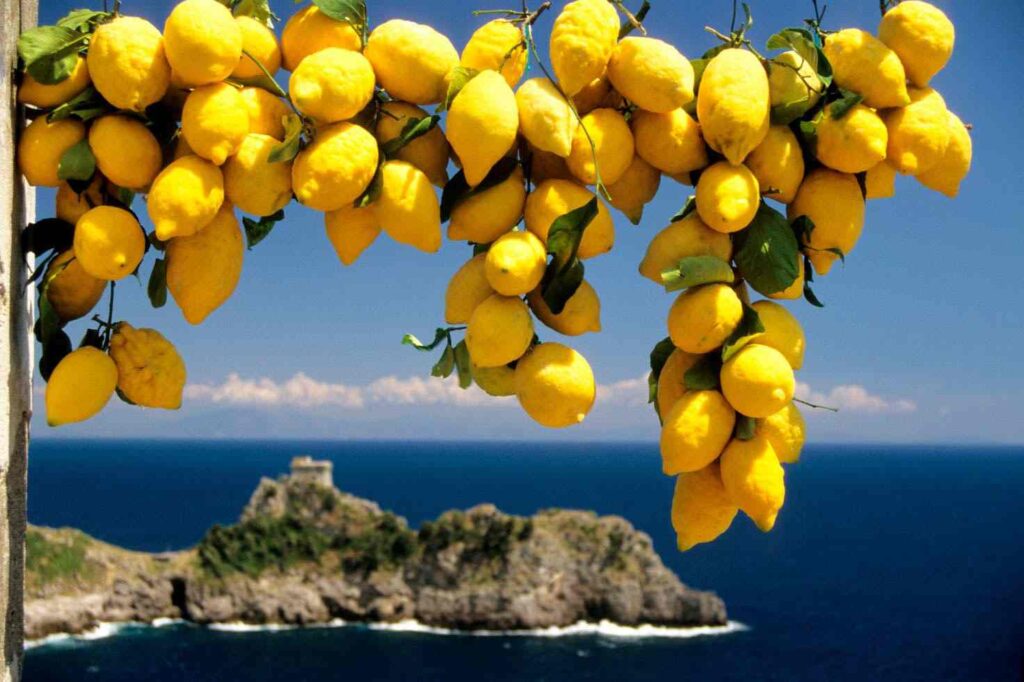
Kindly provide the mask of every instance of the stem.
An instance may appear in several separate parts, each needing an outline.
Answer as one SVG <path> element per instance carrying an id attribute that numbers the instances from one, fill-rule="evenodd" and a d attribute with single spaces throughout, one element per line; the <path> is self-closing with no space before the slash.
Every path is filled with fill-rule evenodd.
<path id="1" fill-rule="evenodd" d="M 544 12 L 551 8 L 551 1 L 545 1 L 533 12 L 527 15 L 524 20 L 524 26 L 532 26 L 540 16 Z"/>
<path id="2" fill-rule="evenodd" d="M 733 0 L 732 5 L 732 10 L 730 24 L 730 32 L 734 33 L 736 29 L 735 24 L 737 13 L 737 0 Z"/>
<path id="3" fill-rule="evenodd" d="M 283 90 L 266 67 L 252 53 L 245 49 L 242 49 L 242 54 L 252 60 L 255 65 L 260 69 L 267 78 L 273 89 L 273 93 L 280 97 L 287 99 L 291 104 L 289 94 Z"/>
<path id="4" fill-rule="evenodd" d="M 794 397 L 793 401 L 814 409 L 823 409 L 834 413 L 838 413 L 839 409 L 828 406 L 820 405 L 809 402 L 796 397 Z"/>
<path id="5" fill-rule="evenodd" d="M 732 43 L 733 39 L 729 36 L 723 34 L 710 26 L 704 26 L 705 31 L 711 34 L 720 40 L 726 43 Z"/>
<path id="6" fill-rule="evenodd" d="M 642 35 L 646 36 L 647 32 L 642 23 L 642 19 L 650 8 L 650 4 L 647 0 L 641 5 L 641 9 L 635 15 L 627 8 L 622 0 L 613 0 L 613 4 L 626 16 L 627 22 L 620 30 L 619 36 L 620 40 L 634 30 L 638 30 Z"/>
<path id="7" fill-rule="evenodd" d="M 112 334 L 113 326 L 113 314 L 116 282 L 112 281 L 110 283 L 110 288 L 108 308 L 108 313 L 104 338 L 104 349 L 109 348 L 110 339 Z"/>

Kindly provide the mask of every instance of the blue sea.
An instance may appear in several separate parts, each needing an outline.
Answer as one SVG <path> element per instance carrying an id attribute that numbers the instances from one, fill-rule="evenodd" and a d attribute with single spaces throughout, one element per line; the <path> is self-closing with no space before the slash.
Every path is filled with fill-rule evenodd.
<path id="1" fill-rule="evenodd" d="M 765 536 L 740 516 L 724 538 L 681 555 L 676 552 L 668 515 L 673 481 L 661 476 L 656 444 L 619 444 L 144 441 L 37 441 L 30 452 L 29 519 L 35 524 L 78 527 L 103 540 L 141 550 L 179 549 L 195 543 L 210 524 L 233 522 L 261 476 L 283 474 L 292 455 L 303 453 L 334 461 L 336 484 L 345 491 L 376 500 L 417 525 L 447 509 L 491 501 L 507 512 L 526 514 L 554 505 L 622 515 L 649 534 L 668 565 L 690 586 L 717 591 L 725 600 L 731 619 L 746 626 L 733 632 L 686 638 L 619 636 L 610 633 L 489 637 L 386 631 L 356 626 L 271 632 L 217 631 L 182 624 L 120 630 L 114 637 L 64 641 L 29 649 L 25 665 L 25 680 L 328 682 L 332 680 L 516 681 L 631 680 L 1021 680 L 1024 667 L 1024 448 L 845 446 L 808 446 L 800 463 L 787 469 L 787 502 L 775 531 Z"/>

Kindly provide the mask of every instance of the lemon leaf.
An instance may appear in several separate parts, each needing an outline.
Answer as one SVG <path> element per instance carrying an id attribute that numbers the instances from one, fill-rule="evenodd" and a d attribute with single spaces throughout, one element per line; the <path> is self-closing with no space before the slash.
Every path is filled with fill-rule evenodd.
<path id="1" fill-rule="evenodd" d="M 62 359 L 72 351 L 72 346 L 69 336 L 63 331 L 59 329 L 56 333 L 52 334 L 47 343 L 43 344 L 39 364 L 40 376 L 47 382 L 50 376 L 57 365 Z"/>
<path id="2" fill-rule="evenodd" d="M 834 78 L 832 68 L 821 48 L 810 31 L 802 28 L 787 28 L 769 37 L 766 43 L 766 49 L 771 50 L 780 49 L 785 50 L 792 49 L 802 56 L 814 69 L 821 81 L 824 88 L 828 88 Z"/>
<path id="3" fill-rule="evenodd" d="M 463 339 L 454 348 L 453 355 L 460 388 L 467 389 L 473 384 L 472 378 L 471 363 L 467 345 Z"/>
<path id="4" fill-rule="evenodd" d="M 471 188 L 465 178 L 465 174 L 461 170 L 448 181 L 443 189 L 440 208 L 441 222 L 447 222 L 450 218 L 452 212 L 457 205 L 468 198 L 493 187 L 505 181 L 514 171 L 518 164 L 514 158 L 505 157 L 496 163 L 481 183 Z"/>
<path id="5" fill-rule="evenodd" d="M 672 292 L 707 283 L 731 283 L 735 281 L 735 275 L 729 263 L 719 258 L 712 256 L 692 256 L 681 259 L 676 267 L 665 270 L 661 274 L 662 281 L 667 292 Z"/>
<path id="6" fill-rule="evenodd" d="M 581 206 L 555 219 L 549 230 L 547 242 L 547 252 L 552 257 L 547 267 L 541 286 L 542 296 L 553 314 L 560 314 L 569 298 L 574 294 L 583 280 L 584 266 L 577 256 L 579 246 L 586 228 L 598 214 L 598 199 L 594 195 L 590 200 Z"/>
<path id="7" fill-rule="evenodd" d="M 763 202 L 750 226 L 734 236 L 735 253 L 734 257 L 740 276 L 761 294 L 768 295 L 782 291 L 792 285 L 799 275 L 797 262 L 799 246 L 791 226 L 784 216 Z"/>
<path id="8" fill-rule="evenodd" d="M 91 32 L 100 23 L 108 19 L 113 17 L 113 13 L 86 9 L 77 9 L 71 11 L 66 15 L 57 21 L 57 26 L 69 29 L 78 32 Z"/>
<path id="9" fill-rule="evenodd" d="M 58 178 L 62 180 L 70 180 L 89 181 L 93 176 L 96 169 L 96 160 L 86 138 L 77 143 L 65 151 L 60 160 L 58 167 Z"/>
<path id="10" fill-rule="evenodd" d="M 247 247 L 250 250 L 269 235 L 278 222 L 284 219 L 285 215 L 283 209 L 269 216 L 262 217 L 257 220 L 247 217 L 243 217 L 243 223 L 246 235 Z"/>
<path id="11" fill-rule="evenodd" d="M 113 110 L 91 85 L 73 98 L 57 107 L 47 115 L 47 121 L 52 122 L 68 118 L 73 116 L 86 122 Z"/>
<path id="12" fill-rule="evenodd" d="M 406 333 L 403 337 L 401 343 L 404 345 L 409 345 L 418 350 L 423 351 L 428 351 L 432 350 L 441 344 L 445 340 L 450 340 L 450 335 L 452 331 L 459 331 L 465 327 L 449 327 L 447 328 L 437 328 L 435 331 L 435 337 L 429 344 L 425 344 L 418 339 L 415 335 Z"/>
<path id="13" fill-rule="evenodd" d="M 435 114 L 428 117 L 416 118 L 411 118 L 405 122 L 398 136 L 381 145 L 381 154 L 387 158 L 392 158 L 400 150 L 414 140 L 426 134 L 435 128 L 440 120 L 440 115 Z"/>
<path id="14" fill-rule="evenodd" d="M 56 84 L 66 79 L 71 75 L 78 58 L 78 52 L 83 46 L 87 35 L 63 26 L 39 26 L 27 30 L 19 36 L 17 48 L 18 54 L 24 63 L 26 72 L 41 84 Z"/>
<path id="15" fill-rule="evenodd" d="M 651 371 L 648 376 L 648 403 L 654 404 L 654 409 L 658 414 L 657 399 L 657 387 L 661 372 L 670 355 L 674 352 L 675 347 L 670 338 L 666 337 L 657 343 L 651 351 L 649 358 Z"/>
<path id="16" fill-rule="evenodd" d="M 477 75 L 479 74 L 479 70 L 462 66 L 457 66 L 452 70 L 445 98 L 438 108 L 441 111 L 446 111 L 450 109 L 451 103 L 465 85 Z"/>
<path id="17" fill-rule="evenodd" d="M 445 348 L 440 358 L 431 369 L 431 376 L 441 378 L 445 378 L 451 375 L 455 365 L 455 354 L 452 345 L 449 343 Z"/>
<path id="18" fill-rule="evenodd" d="M 295 158 L 301 147 L 301 137 L 303 126 L 301 118 L 295 114 L 291 114 L 285 118 L 284 122 L 285 130 L 285 137 L 281 144 L 274 147 L 269 153 L 267 158 L 270 163 L 289 161 Z"/>
<path id="19" fill-rule="evenodd" d="M 671 223 L 677 222 L 683 219 L 695 210 L 696 210 L 696 199 L 695 195 L 690 195 L 687 199 L 683 207 L 674 215 L 670 219 Z"/>
<path id="20" fill-rule="evenodd" d="M 684 385 L 687 390 L 714 390 L 719 388 L 722 362 L 720 354 L 710 353 L 700 357 L 684 375 Z"/>
<path id="21" fill-rule="evenodd" d="M 722 347 L 721 356 L 723 363 L 727 361 L 752 340 L 765 332 L 765 328 L 756 310 L 744 303 L 743 308 L 743 315 L 739 324 L 726 340 Z"/>
<path id="22" fill-rule="evenodd" d="M 35 331 L 37 338 L 44 347 L 48 344 L 53 336 L 60 330 L 61 324 L 60 318 L 49 300 L 47 290 L 47 285 L 44 285 L 40 291 L 38 303 L 38 319 Z"/>
<path id="23" fill-rule="evenodd" d="M 367 25 L 367 12 L 366 3 L 362 0 L 313 0 L 314 4 L 327 16 L 335 20 L 349 23 L 361 33 Z"/>
<path id="24" fill-rule="evenodd" d="M 262 23 L 272 30 L 275 21 L 279 21 L 279 17 L 275 15 L 270 7 L 268 0 L 231 0 L 230 4 L 230 8 L 235 16 L 245 16 L 250 17 Z"/>
<path id="25" fill-rule="evenodd" d="M 807 302 L 816 307 L 822 308 L 825 307 L 815 294 L 811 285 L 813 282 L 813 270 L 812 265 L 808 257 L 804 255 L 804 261 L 805 281 L 803 291 L 803 295 Z"/>
<path id="26" fill-rule="evenodd" d="M 734 437 L 739 440 L 744 441 L 748 441 L 753 439 L 756 433 L 757 421 L 753 418 L 737 413 L 734 431 Z"/>
<path id="27" fill-rule="evenodd" d="M 840 89 L 841 98 L 834 101 L 829 105 L 830 116 L 835 120 L 838 120 L 842 118 L 855 106 L 864 100 L 860 94 L 844 89 Z"/>
<path id="28" fill-rule="evenodd" d="M 162 258 L 155 261 L 151 273 L 147 286 L 147 294 L 153 308 L 161 308 L 166 304 L 167 298 L 166 263 L 166 259 Z"/>
<path id="29" fill-rule="evenodd" d="M 52 250 L 59 253 L 72 247 L 74 229 L 73 225 L 57 218 L 47 218 L 28 225 L 21 233 L 21 243 L 23 254 L 31 253 L 37 256 Z"/>

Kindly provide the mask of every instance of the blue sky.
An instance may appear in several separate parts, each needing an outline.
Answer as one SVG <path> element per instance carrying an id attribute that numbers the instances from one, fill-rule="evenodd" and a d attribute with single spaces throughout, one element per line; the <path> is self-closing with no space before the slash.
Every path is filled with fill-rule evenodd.
<path id="1" fill-rule="evenodd" d="M 292 203 L 273 234 L 247 255 L 240 287 L 232 299 L 199 327 L 188 326 L 172 302 L 159 311 L 150 309 L 143 286 L 129 280 L 118 286 L 117 318 L 157 328 L 176 344 L 187 362 L 190 385 L 185 407 L 171 414 L 113 404 L 91 422 L 51 430 L 44 424 L 39 386 L 34 437 L 131 436 L 502 439 L 655 440 L 658 420 L 645 404 L 648 351 L 665 333 L 665 316 L 673 298 L 635 272 L 649 239 L 683 203 L 691 190 L 667 180 L 638 228 L 616 213 L 617 241 L 613 253 L 588 262 L 587 275 L 601 296 L 604 331 L 568 341 L 590 360 L 601 388 L 597 405 L 584 425 L 555 433 L 533 424 L 512 401 L 496 401 L 429 378 L 432 357 L 398 344 L 405 331 L 428 337 L 442 321 L 444 288 L 452 272 L 470 255 L 464 243 L 446 243 L 438 255 L 425 255 L 381 238 L 354 267 L 341 267 L 324 235 L 321 215 Z M 798 379 L 811 396 L 844 408 L 838 413 L 809 414 L 810 439 L 817 442 L 863 441 L 920 442 L 1024 442 L 1024 328 L 1021 302 L 1022 130 L 1021 121 L 1023 4 L 994 0 L 981 3 L 937 1 L 957 25 L 957 42 L 952 61 L 933 83 L 963 120 L 973 124 L 974 166 L 956 201 L 923 189 L 911 178 L 898 178 L 896 198 L 869 203 L 864 235 L 845 265 L 816 283 L 824 310 L 793 302 L 808 337 L 808 355 Z M 702 26 L 728 27 L 731 2 L 655 0 L 646 24 L 652 36 L 669 40 L 691 58 L 714 45 Z M 449 36 L 459 50 L 482 19 L 470 12 L 492 6 L 459 0 L 442 3 L 369 0 L 371 23 L 399 17 L 431 24 Z M 755 44 L 810 15 L 810 1 L 752 0 Z M 872 0 L 831 3 L 825 28 L 877 27 L 879 5 Z M 123 12 L 142 14 L 160 26 L 173 3 L 125 1 Z M 40 21 L 49 24 L 82 2 L 42 2 Z M 52 212 L 53 192 L 38 192 L 39 216 Z M 539 21 L 538 36 L 546 37 L 553 12 Z M 292 2 L 277 0 L 279 14 L 293 12 Z M 77 340 L 85 329 L 80 324 L 69 332 Z M 559 335 L 543 330 L 546 341 Z"/>

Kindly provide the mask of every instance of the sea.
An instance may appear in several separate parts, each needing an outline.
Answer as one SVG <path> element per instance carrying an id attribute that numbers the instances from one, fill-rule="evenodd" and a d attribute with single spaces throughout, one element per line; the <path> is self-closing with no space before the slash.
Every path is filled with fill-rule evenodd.
<path id="1" fill-rule="evenodd" d="M 799 463 L 786 469 L 787 500 L 774 532 L 765 535 L 740 515 L 723 538 L 680 555 L 668 520 L 673 481 L 661 475 L 657 444 L 177 441 L 76 441 L 39 439 L 31 445 L 29 472 L 29 520 L 37 525 L 78 527 L 105 541 L 140 550 L 171 550 L 194 545 L 212 523 L 233 523 L 261 477 L 284 473 L 293 454 L 333 460 L 336 486 L 402 514 L 414 527 L 446 510 L 490 502 L 509 513 L 528 514 L 549 507 L 579 508 L 623 516 L 650 535 L 665 562 L 690 586 L 716 591 L 726 602 L 731 623 L 727 628 L 684 631 L 592 625 L 522 634 L 465 635 L 426 628 L 410 621 L 387 629 L 344 622 L 310 629 L 206 628 L 170 621 L 147 627 L 107 624 L 85 637 L 52 639 L 27 649 L 25 681 L 194 681 L 309 682 L 381 680 L 470 681 L 786 680 L 859 681 L 888 680 L 1024 680 L 1024 448 L 907 446 L 809 445 Z"/>

